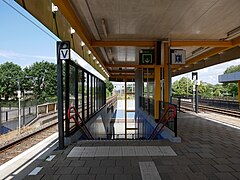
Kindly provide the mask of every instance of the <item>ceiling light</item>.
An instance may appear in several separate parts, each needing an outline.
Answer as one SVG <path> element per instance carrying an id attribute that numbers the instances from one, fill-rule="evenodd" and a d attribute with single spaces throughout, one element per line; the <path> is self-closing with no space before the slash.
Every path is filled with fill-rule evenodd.
<path id="1" fill-rule="evenodd" d="M 97 57 L 93 56 L 93 60 L 96 60 L 96 58 Z"/>
<path id="2" fill-rule="evenodd" d="M 101 68 L 102 66 L 100 63 L 99 67 Z"/>
<path id="3" fill-rule="evenodd" d="M 98 64 L 99 64 L 99 61 L 95 62 Z"/>
<path id="4" fill-rule="evenodd" d="M 81 45 L 82 47 L 86 45 L 85 44 L 82 40 L 81 42 Z"/>
<path id="5" fill-rule="evenodd" d="M 75 28 L 74 30 L 71 26 L 70 31 L 70 33 L 73 34 L 75 33 Z"/>
<path id="6" fill-rule="evenodd" d="M 103 32 L 106 38 L 108 36 L 107 31 L 105 20 L 105 19 L 100 20 L 102 21 L 102 24 Z"/>
<path id="7" fill-rule="evenodd" d="M 58 11 L 58 7 L 56 6 L 52 3 L 52 12 L 54 13 Z"/>
<path id="8" fill-rule="evenodd" d="M 88 52 L 89 56 L 91 53 L 91 51 L 89 49 Z"/>

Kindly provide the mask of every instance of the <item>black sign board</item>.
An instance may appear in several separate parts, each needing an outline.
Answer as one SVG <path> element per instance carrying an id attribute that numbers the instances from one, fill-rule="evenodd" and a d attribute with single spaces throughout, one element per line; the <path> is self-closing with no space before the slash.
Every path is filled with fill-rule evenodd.
<path id="1" fill-rule="evenodd" d="M 140 49 L 139 56 L 139 64 L 141 65 L 145 65 L 154 64 L 154 50 L 152 49 L 142 49 L 141 51 Z"/>
<path id="2" fill-rule="evenodd" d="M 58 59 L 61 60 L 66 60 L 70 59 L 70 41 L 58 41 L 57 43 L 57 47 Z"/>

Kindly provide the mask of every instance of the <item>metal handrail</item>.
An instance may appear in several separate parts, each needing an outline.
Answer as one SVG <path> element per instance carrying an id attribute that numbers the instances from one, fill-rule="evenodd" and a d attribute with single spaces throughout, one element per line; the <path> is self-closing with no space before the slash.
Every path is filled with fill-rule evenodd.
<path id="1" fill-rule="evenodd" d="M 165 111 L 159 122 L 157 124 L 152 133 L 149 137 L 148 139 L 151 140 L 151 139 L 155 139 L 155 138 L 158 134 L 165 126 L 170 119 L 174 119 L 175 118 L 177 114 L 177 110 L 175 106 L 173 105 L 169 105 L 167 109 Z M 164 119 L 165 117 L 170 110 L 171 109 L 173 109 L 173 115 L 168 116 L 164 122 Z M 160 123 L 163 123 L 161 127 L 159 128 Z"/>
<path id="2" fill-rule="evenodd" d="M 93 139 L 93 138 L 91 134 L 87 128 L 84 122 L 78 112 L 74 106 L 70 106 L 68 110 L 68 111 L 67 115 L 69 120 L 72 119 L 73 119 L 77 127 L 79 127 L 82 133 L 86 135 L 88 139 L 94 140 Z M 71 116 L 71 110 L 75 111 L 74 112 L 73 116 L 72 114 Z"/>

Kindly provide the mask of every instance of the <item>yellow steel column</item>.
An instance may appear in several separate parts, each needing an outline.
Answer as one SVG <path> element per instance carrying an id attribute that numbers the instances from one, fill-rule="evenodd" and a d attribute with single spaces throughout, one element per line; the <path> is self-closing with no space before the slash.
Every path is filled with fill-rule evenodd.
<path id="1" fill-rule="evenodd" d="M 155 64 L 156 64 L 154 68 L 155 68 L 154 71 L 154 117 L 155 119 L 159 119 L 159 102 L 161 99 L 161 85 L 160 81 L 161 75 L 160 77 L 161 69 L 161 65 L 157 65 L 157 62 L 159 59 L 161 63 L 161 57 L 162 56 L 158 57 L 158 51 L 157 53 L 158 49 L 157 47 L 158 45 L 156 41 L 155 43 Z"/>
<path id="2" fill-rule="evenodd" d="M 159 103 L 161 95 L 161 91 L 160 76 L 160 66 L 156 66 L 155 69 L 154 76 L 155 74 L 154 82 L 155 80 L 154 85 L 155 83 L 154 92 L 154 104 L 155 102 L 154 109 L 154 115 L 155 119 L 158 119 L 159 117 Z"/>
<path id="3" fill-rule="evenodd" d="M 240 110 L 240 79 L 238 82 L 238 96 L 239 108 Z"/>
<path id="4" fill-rule="evenodd" d="M 168 43 L 164 43 L 164 100 L 162 101 L 167 102 L 169 102 L 169 74 L 168 70 L 169 60 L 169 54 Z"/>

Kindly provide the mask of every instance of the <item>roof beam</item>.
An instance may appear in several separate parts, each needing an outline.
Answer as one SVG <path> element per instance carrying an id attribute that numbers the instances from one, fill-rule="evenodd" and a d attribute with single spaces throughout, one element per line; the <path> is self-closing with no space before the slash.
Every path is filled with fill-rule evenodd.
<path id="1" fill-rule="evenodd" d="M 105 64 L 106 67 L 119 68 L 129 68 L 127 67 L 131 68 L 129 67 L 138 68 L 153 68 L 157 65 L 144 65 L 132 64 Z M 163 66 L 159 65 L 158 66 L 162 67 Z"/>
<path id="2" fill-rule="evenodd" d="M 155 46 L 155 42 L 153 41 L 92 41 L 91 44 L 92 47 L 108 47 L 123 46 L 127 46 L 144 47 L 153 47 Z"/>
<path id="3" fill-rule="evenodd" d="M 100 57 L 98 55 L 94 49 L 91 45 L 91 40 L 87 35 L 85 30 L 80 21 L 74 12 L 74 11 L 70 3 L 66 0 L 67 1 L 59 0 L 52 0 L 52 1 L 59 9 L 69 23 L 72 27 L 73 28 L 74 28 L 76 32 L 84 43 L 85 43 L 88 48 L 92 53 L 101 63 L 104 66 L 102 62 Z M 106 67 L 105 69 L 107 70 Z"/>
<path id="4" fill-rule="evenodd" d="M 199 40 L 201 41 L 170 41 L 170 46 L 175 47 L 181 47 L 192 46 L 209 47 L 231 47 L 233 45 L 232 41 L 203 41 Z"/>
<path id="5" fill-rule="evenodd" d="M 133 70 L 113 70 L 108 72 L 110 72 L 110 74 L 123 73 L 131 73 L 129 74 L 134 73 L 135 75 L 135 71 Z"/>
<path id="6" fill-rule="evenodd" d="M 173 47 L 184 47 L 191 46 L 210 47 L 230 47 L 234 44 L 233 43 L 232 41 L 213 41 L 207 40 L 191 41 L 187 41 L 183 40 L 181 41 L 170 41 L 170 46 Z M 91 44 L 92 47 L 108 47 L 123 46 L 127 46 L 144 47 L 155 47 L 155 42 L 153 41 L 92 41 Z"/>

